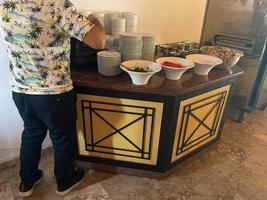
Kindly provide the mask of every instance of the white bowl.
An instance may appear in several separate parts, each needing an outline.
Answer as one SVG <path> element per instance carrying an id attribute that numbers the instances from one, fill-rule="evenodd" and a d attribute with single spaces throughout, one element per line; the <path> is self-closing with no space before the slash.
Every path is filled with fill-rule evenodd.
<path id="1" fill-rule="evenodd" d="M 166 77 L 171 80 L 176 80 L 180 79 L 183 74 L 189 69 L 193 68 L 196 65 L 193 62 L 182 58 L 174 57 L 163 57 L 158 59 L 155 61 L 159 64 L 161 64 L 163 68 L 165 73 Z M 182 68 L 178 68 L 166 66 L 162 65 L 162 63 L 165 61 L 173 62 L 175 63 L 179 63 L 185 67 Z"/>
<path id="2" fill-rule="evenodd" d="M 201 75 L 208 75 L 208 74 L 214 67 L 223 63 L 222 59 L 213 56 L 202 54 L 192 54 L 187 56 L 186 55 L 186 59 L 196 63 L 196 65 L 194 69 L 196 74 Z"/>
<path id="3" fill-rule="evenodd" d="M 121 69 L 128 73 L 132 80 L 133 84 L 138 85 L 146 85 L 151 77 L 156 73 L 162 70 L 162 66 L 154 62 L 147 61 L 141 60 L 131 60 L 129 61 L 123 62 L 121 65 Z M 126 69 L 133 66 L 148 66 L 149 68 L 149 72 L 137 72 Z"/>

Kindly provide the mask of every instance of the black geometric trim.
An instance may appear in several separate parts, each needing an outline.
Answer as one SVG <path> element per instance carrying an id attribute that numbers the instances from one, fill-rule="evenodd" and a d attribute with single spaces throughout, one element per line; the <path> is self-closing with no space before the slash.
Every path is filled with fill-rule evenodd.
<path id="1" fill-rule="evenodd" d="M 86 139 L 85 142 L 86 150 L 90 152 L 95 152 L 99 153 L 116 155 L 135 158 L 143 159 L 147 160 L 151 159 L 152 142 L 151 138 L 153 138 L 153 130 L 155 114 L 155 108 L 138 106 L 126 105 L 109 103 L 93 101 L 82 100 L 83 129 L 84 135 L 85 138 L 91 137 L 91 142 L 88 143 Z M 113 112 L 125 114 L 136 115 L 140 117 L 130 122 L 126 125 L 118 129 L 112 125 L 109 121 L 102 116 L 98 111 Z M 121 131 L 141 120 L 143 120 L 142 137 L 142 143 L 141 147 L 133 142 L 126 136 Z M 100 145 L 100 143 L 111 137 L 116 134 L 118 134 L 125 139 L 128 143 L 132 145 L 136 150 L 103 146 Z M 111 128 L 115 131 L 108 134 L 103 138 L 97 141 L 95 141 L 94 135 L 96 134 L 93 125 L 94 116 L 97 116 Z M 95 108 L 93 104 L 102 105 L 100 104 L 122 107 L 129 107 L 133 108 L 142 109 L 143 111 L 142 113 L 121 111 L 110 109 Z M 145 145 L 146 137 L 150 137 L 148 152 L 145 149 Z M 90 117 L 90 121 L 88 122 L 85 121 L 85 115 L 89 113 Z M 110 150 L 118 150 L 122 152 L 122 153 L 107 152 Z M 90 126 L 90 133 L 87 132 L 86 124 Z M 128 155 L 127 153 L 136 153 L 136 156 L 132 155 Z M 146 131 L 148 126 L 150 126 L 150 132 Z M 147 122 L 152 121 L 151 125 Z M 153 114 L 147 114 L 151 112 Z"/>
<path id="2" fill-rule="evenodd" d="M 219 120 L 223 110 L 223 106 L 225 103 L 226 98 L 227 94 L 227 90 L 216 94 L 207 98 L 193 102 L 183 107 L 183 113 L 182 120 L 179 131 L 180 133 L 178 140 L 176 155 L 177 156 L 189 150 L 204 141 L 207 140 L 216 134 L 218 128 Z M 192 112 L 203 107 L 214 104 L 207 114 L 205 115 L 203 119 L 201 119 Z M 194 118 L 199 124 L 198 125 L 193 131 L 192 133 L 188 133 L 187 130 L 189 122 L 190 117 Z M 201 136 L 191 141 L 192 137 L 196 134 L 200 127 L 204 127 L 206 128 L 208 132 Z M 210 128 L 205 122 L 206 120 L 215 109 L 215 118 L 212 123 L 212 125 Z M 210 99 L 213 99 L 215 97 L 219 97 L 215 100 L 213 100 L 202 105 L 195 107 L 193 106 L 203 102 L 204 102 Z M 189 135 L 190 136 L 186 139 L 184 138 Z"/>

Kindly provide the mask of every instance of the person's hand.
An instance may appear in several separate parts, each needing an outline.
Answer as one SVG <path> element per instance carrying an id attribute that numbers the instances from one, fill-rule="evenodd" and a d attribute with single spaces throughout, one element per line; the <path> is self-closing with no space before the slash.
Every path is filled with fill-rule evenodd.
<path id="1" fill-rule="evenodd" d="M 92 14 L 91 13 L 88 17 L 88 21 L 89 19 L 91 23 L 95 25 L 86 35 L 83 41 L 85 43 L 95 49 L 104 49 L 105 45 L 105 30 L 96 16 Z"/>
<path id="2" fill-rule="evenodd" d="M 95 15 L 91 13 L 91 14 L 88 15 L 88 19 L 91 21 L 95 19 L 97 17 Z"/>
<path id="3" fill-rule="evenodd" d="M 90 14 L 88 17 L 89 21 L 93 24 L 97 26 L 98 28 L 99 29 L 104 32 L 104 28 L 99 20 L 94 14 Z"/>
<path id="4" fill-rule="evenodd" d="M 93 14 L 89 14 L 88 18 L 90 21 L 92 23 L 96 25 L 98 25 L 100 23 L 97 17 Z"/>

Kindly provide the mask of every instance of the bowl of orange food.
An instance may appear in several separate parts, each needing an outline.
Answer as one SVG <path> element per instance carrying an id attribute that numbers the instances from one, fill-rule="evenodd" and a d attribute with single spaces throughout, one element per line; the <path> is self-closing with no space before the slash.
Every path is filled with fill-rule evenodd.
<path id="1" fill-rule="evenodd" d="M 189 69 L 194 68 L 195 64 L 191 61 L 182 58 L 176 57 L 163 57 L 156 60 L 156 62 L 162 66 L 166 75 L 167 79 L 172 80 L 179 80 L 184 73 Z"/>

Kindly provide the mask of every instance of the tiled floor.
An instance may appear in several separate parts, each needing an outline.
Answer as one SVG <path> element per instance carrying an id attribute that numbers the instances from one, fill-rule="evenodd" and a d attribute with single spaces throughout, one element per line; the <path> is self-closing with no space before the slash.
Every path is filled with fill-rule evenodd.
<path id="1" fill-rule="evenodd" d="M 181 164 L 177 171 L 164 180 L 156 180 L 152 179 L 96 172 L 89 174 L 84 183 L 78 188 L 74 192 L 81 190 L 90 185 L 99 183 L 99 186 L 107 192 L 109 199 L 118 200 L 267 200 L 267 112 L 257 111 L 257 112 L 246 116 L 246 121 L 242 124 L 237 124 L 229 120 L 226 123 L 223 133 L 223 138 L 220 142 L 194 157 Z M 44 171 L 45 175 L 43 180 L 32 197 L 27 199 L 50 200 L 64 199 L 59 197 L 55 193 L 56 186 L 53 177 L 51 152 L 47 152 L 41 162 L 41 167 Z M 19 199 L 17 189 L 19 184 L 18 171 L 18 163 L 14 162 L 9 165 L 6 169 L 1 169 L 0 174 L 0 186 L 7 187 L 10 183 L 15 199 Z M 97 200 L 104 199 L 95 195 L 87 199 Z M 69 199 L 83 199 L 75 197 Z M 9 191 L 4 188 L 3 190 Z"/>
<path id="2" fill-rule="evenodd" d="M 11 160 L 16 158 L 19 154 L 19 149 L 0 149 L 0 166 L 2 162 L 3 163 L 4 163 Z"/>

